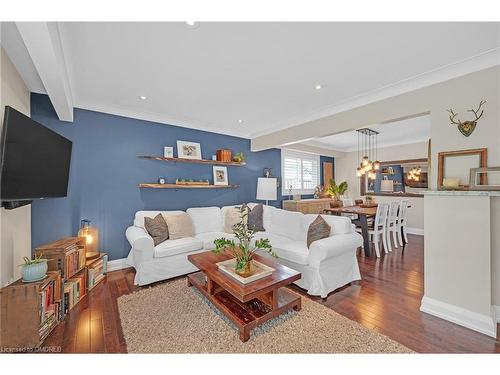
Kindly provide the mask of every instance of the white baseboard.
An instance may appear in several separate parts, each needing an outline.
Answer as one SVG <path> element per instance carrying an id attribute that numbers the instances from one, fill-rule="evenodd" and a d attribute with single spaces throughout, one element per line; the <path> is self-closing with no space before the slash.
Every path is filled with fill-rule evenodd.
<path id="1" fill-rule="evenodd" d="M 496 322 L 499 323 L 500 323 L 500 305 L 493 305 L 492 308 L 495 314 Z"/>
<path id="2" fill-rule="evenodd" d="M 490 336 L 496 338 L 496 328 L 497 328 L 495 316 L 495 312 L 493 308 L 490 316 L 481 314 L 453 305 L 423 296 L 420 310 L 424 312 L 454 323 Z"/>
<path id="3" fill-rule="evenodd" d="M 119 270 L 130 267 L 126 262 L 126 258 L 120 258 L 122 259 L 117 259 L 109 261 L 108 262 L 107 267 L 107 271 L 110 272 Z"/>
<path id="4" fill-rule="evenodd" d="M 424 234 L 424 229 L 419 228 L 415 228 L 407 227 L 406 230 L 407 233 L 410 234 L 419 235 L 423 236 Z"/>

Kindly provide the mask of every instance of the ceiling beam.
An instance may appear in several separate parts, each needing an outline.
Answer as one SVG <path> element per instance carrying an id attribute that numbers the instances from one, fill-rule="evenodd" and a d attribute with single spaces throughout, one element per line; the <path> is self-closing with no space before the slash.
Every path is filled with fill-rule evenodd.
<path id="1" fill-rule="evenodd" d="M 73 121 L 73 101 L 58 28 L 57 23 L 51 22 L 17 22 L 16 25 L 23 40 L 35 67 L 56 112 L 60 120 L 71 122 Z"/>

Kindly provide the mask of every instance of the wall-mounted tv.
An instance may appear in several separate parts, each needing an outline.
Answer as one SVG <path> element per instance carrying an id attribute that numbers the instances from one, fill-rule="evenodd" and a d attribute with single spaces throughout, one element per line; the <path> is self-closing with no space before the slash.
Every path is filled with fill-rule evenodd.
<path id="1" fill-rule="evenodd" d="M 3 205 L 9 208 L 19 206 L 14 202 L 27 201 L 44 198 L 63 197 L 67 195 L 68 182 L 72 147 L 71 141 L 33 120 L 13 108 L 6 105 L 0 147 L 0 199 Z"/>

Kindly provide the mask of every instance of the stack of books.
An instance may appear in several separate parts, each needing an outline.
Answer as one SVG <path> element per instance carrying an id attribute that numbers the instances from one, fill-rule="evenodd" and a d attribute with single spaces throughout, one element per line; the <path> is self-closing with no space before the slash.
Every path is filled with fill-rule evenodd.
<path id="1" fill-rule="evenodd" d="M 69 278 L 85 266 L 85 260 L 86 262 L 85 253 L 85 247 L 80 247 L 75 244 L 69 247 L 66 254 L 65 265 L 66 269 L 65 270 L 65 276 Z"/>
<path id="2" fill-rule="evenodd" d="M 100 258 L 93 262 L 88 265 L 88 289 L 90 290 L 102 280 L 106 277 L 107 269 L 107 264 L 108 258 L 107 254 L 103 254 Z"/>
<path id="3" fill-rule="evenodd" d="M 86 273 L 84 272 L 68 279 L 65 283 L 64 290 L 64 299 L 65 313 L 66 313 L 73 308 L 86 293 Z"/>
<path id="4" fill-rule="evenodd" d="M 51 331 L 54 326 L 62 319 L 62 314 L 60 302 L 61 286 L 61 281 L 60 277 L 55 279 L 52 279 L 39 290 L 39 319 L 40 317 L 39 333 L 41 342 Z"/>

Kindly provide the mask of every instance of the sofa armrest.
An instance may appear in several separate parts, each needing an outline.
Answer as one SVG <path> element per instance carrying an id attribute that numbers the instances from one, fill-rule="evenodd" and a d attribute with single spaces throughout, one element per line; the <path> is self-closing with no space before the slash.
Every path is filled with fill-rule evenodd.
<path id="1" fill-rule="evenodd" d="M 347 252 L 352 252 L 354 256 L 357 248 L 362 245 L 363 241 L 362 236 L 357 233 L 351 233 L 349 234 L 343 234 L 335 235 L 319 240 L 313 242 L 309 249 L 309 265 L 313 267 L 318 267 L 323 260 L 341 255 Z"/>
<path id="2" fill-rule="evenodd" d="M 136 267 L 142 262 L 153 258 L 154 252 L 154 242 L 151 236 L 143 229 L 135 226 L 127 227 L 126 233 L 126 237 L 132 247 L 133 257 L 134 266 Z"/>

